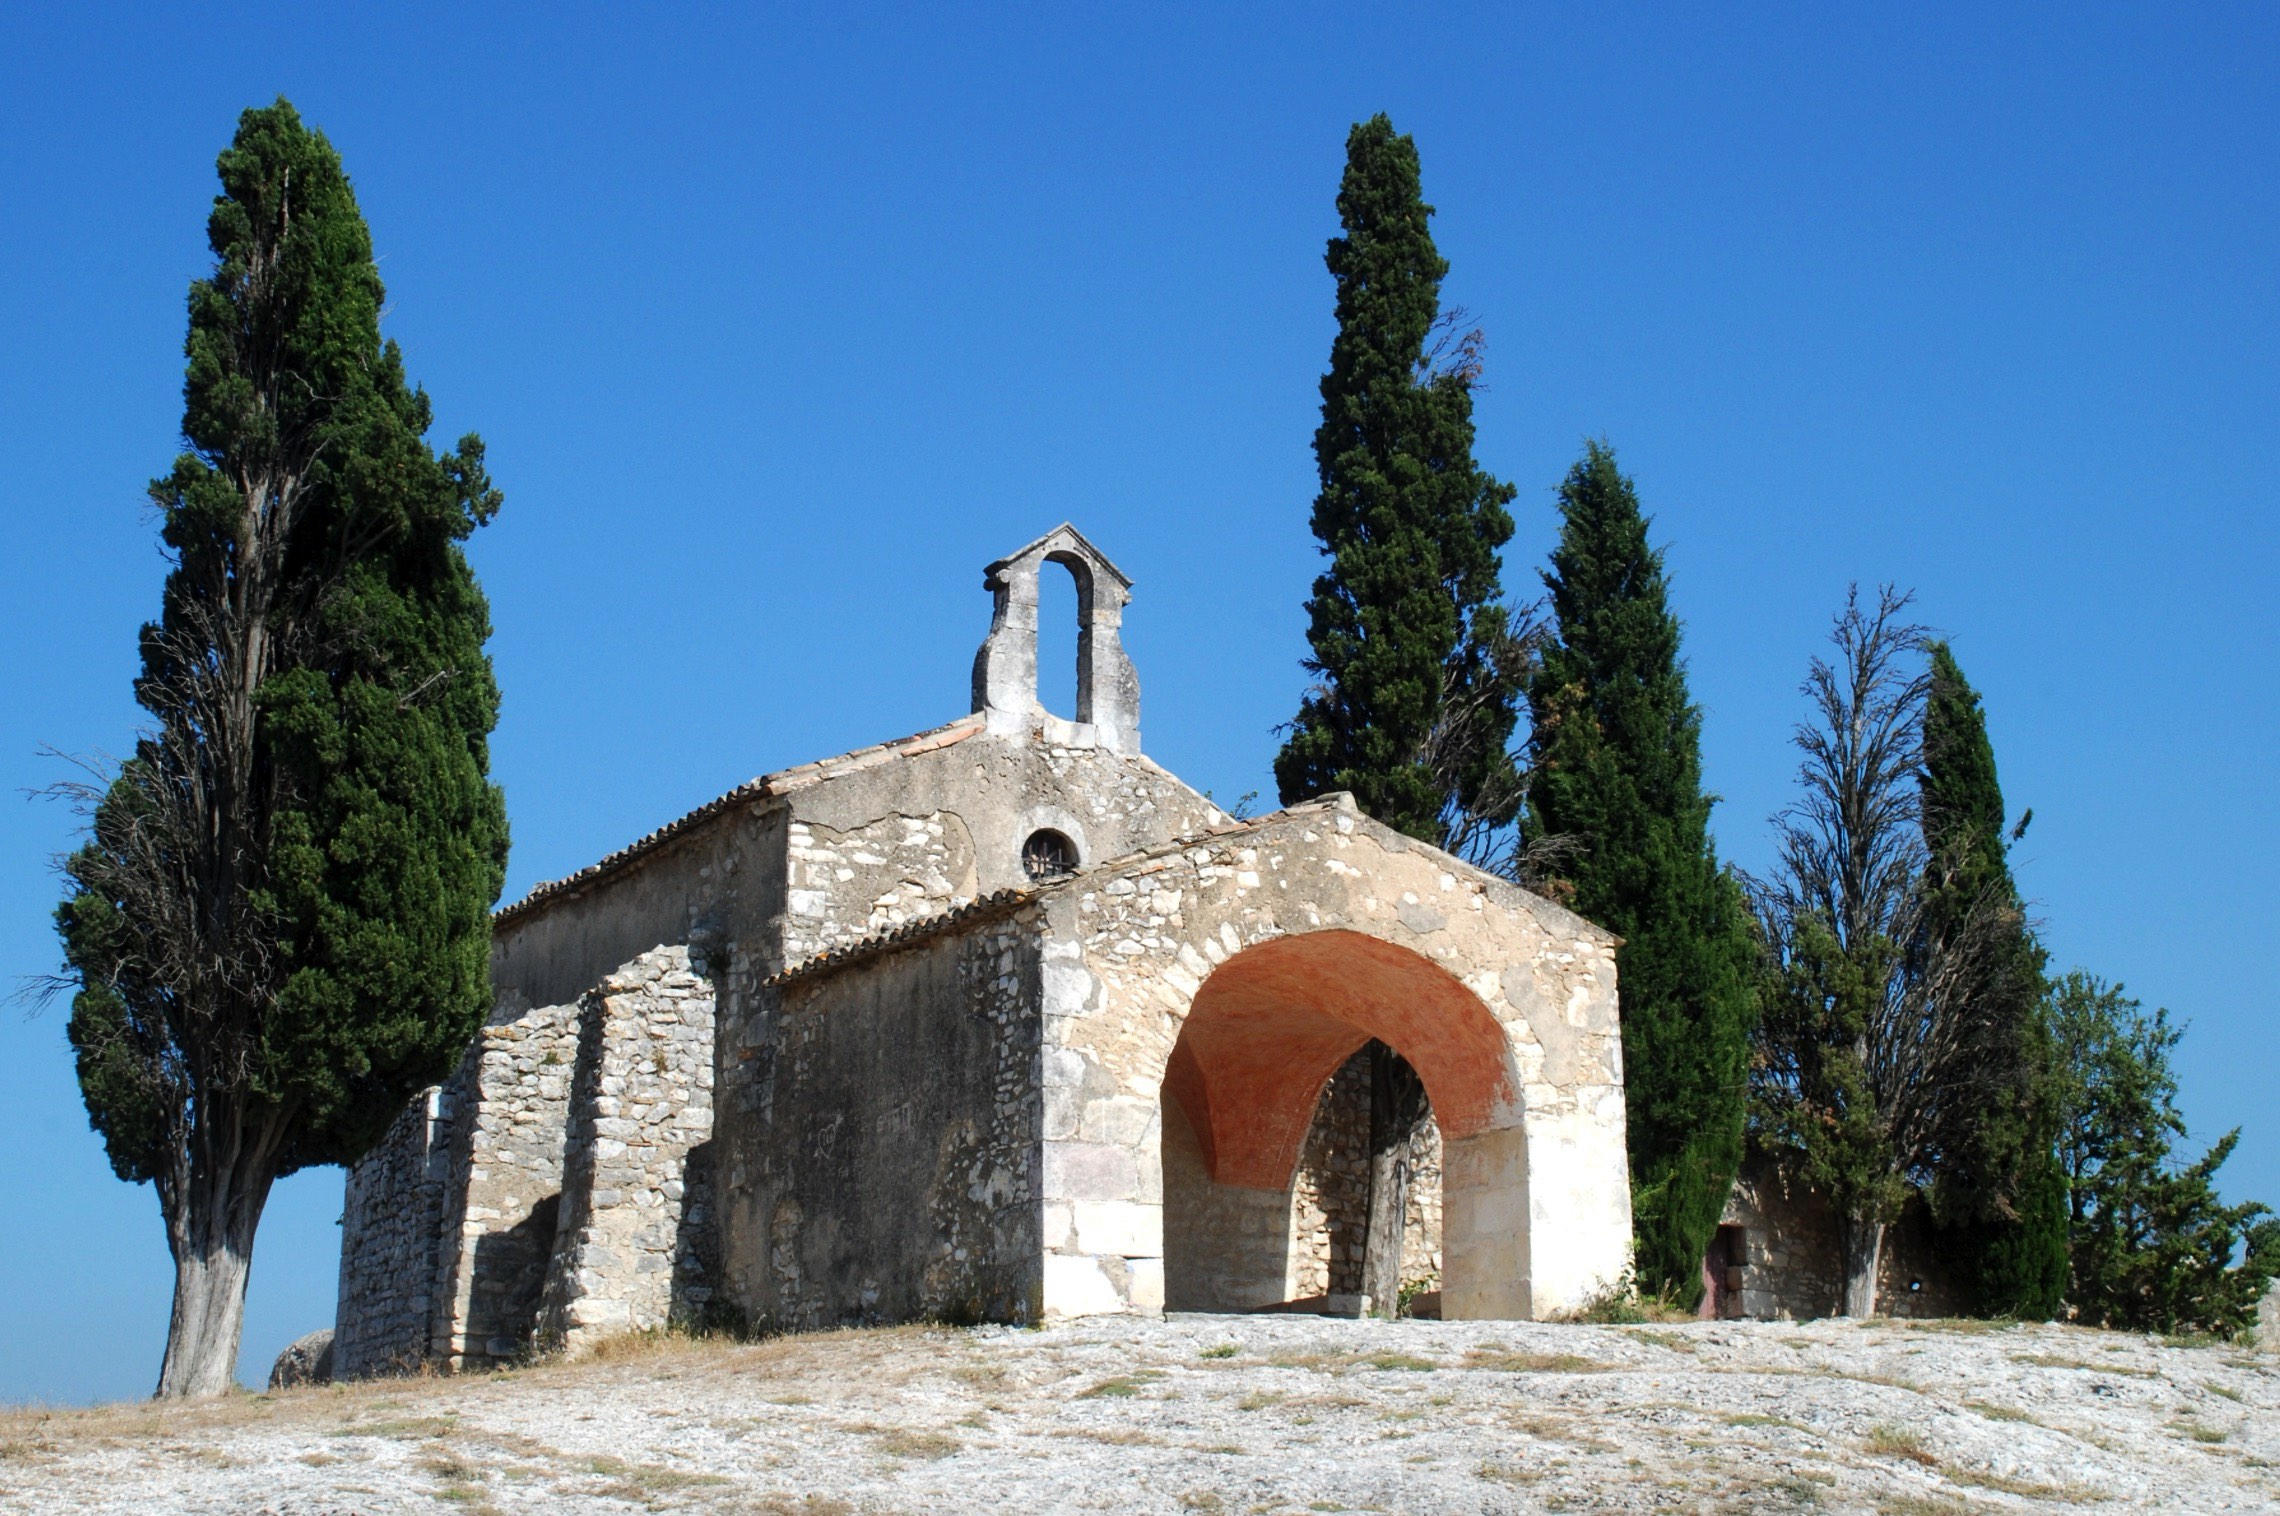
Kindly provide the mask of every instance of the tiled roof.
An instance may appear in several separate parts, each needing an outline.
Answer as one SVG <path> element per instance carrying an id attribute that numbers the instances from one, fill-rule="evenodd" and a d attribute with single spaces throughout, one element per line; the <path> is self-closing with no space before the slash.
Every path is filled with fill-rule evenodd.
<path id="1" fill-rule="evenodd" d="M 820 952 L 762 981 L 762 987 L 781 986 L 817 973 L 830 972 L 956 928 L 1003 916 L 1038 897 L 1038 889 L 1008 889 L 987 894 L 965 904 Z"/>

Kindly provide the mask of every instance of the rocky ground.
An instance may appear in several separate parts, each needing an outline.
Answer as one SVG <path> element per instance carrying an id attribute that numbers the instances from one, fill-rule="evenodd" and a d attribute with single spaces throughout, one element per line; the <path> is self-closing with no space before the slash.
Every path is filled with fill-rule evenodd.
<path id="1" fill-rule="evenodd" d="M 749 1346 L 669 1340 L 628 1343 L 594 1361 L 478 1377 L 327 1386 L 190 1407 L 11 1412 L 0 1418 L 0 1509 L 17 1512 L 470 1512 L 1271 1511 L 1461 1512 L 1818 1510 L 1917 1513 L 2074 1510 L 2199 1512 L 2280 1509 L 2280 1357 L 2060 1327 L 1834 1322 L 1592 1326 L 1183 1316 L 1162 1322 L 1099 1320 L 1044 1330 L 916 1328 L 792 1338 Z"/>

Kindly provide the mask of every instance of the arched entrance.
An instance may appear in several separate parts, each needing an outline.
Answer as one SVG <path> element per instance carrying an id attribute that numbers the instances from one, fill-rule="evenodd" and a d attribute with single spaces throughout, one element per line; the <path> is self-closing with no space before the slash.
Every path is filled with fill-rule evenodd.
<path id="1" fill-rule="evenodd" d="M 1167 1065 L 1162 1088 L 1162 1173 L 1165 1306 L 1174 1310 L 1248 1310 L 1285 1302 L 1299 1293 L 1306 1238 L 1294 1235 L 1292 1189 L 1304 1144 L 1331 1077 L 1374 1037 L 1399 1053 L 1417 1070 L 1452 1156 L 1469 1151 L 1477 1158 L 1483 1139 L 1510 1160 L 1519 1155 L 1519 1131 L 1491 1132 L 1496 1115 L 1515 1106 L 1506 1032 L 1486 1005 L 1446 970 L 1415 951 L 1361 932 L 1324 930 L 1269 939 L 1237 952 L 1211 972 L 1196 993 Z M 1477 1306 L 1501 1301 L 1524 1287 L 1525 1209 L 1495 1208 L 1509 1222 L 1502 1237 L 1480 1235 L 1473 1196 L 1463 1198 L 1442 1243 L 1447 1300 Z M 1487 1177 L 1517 1182 L 1519 1170 L 1508 1160 Z"/>

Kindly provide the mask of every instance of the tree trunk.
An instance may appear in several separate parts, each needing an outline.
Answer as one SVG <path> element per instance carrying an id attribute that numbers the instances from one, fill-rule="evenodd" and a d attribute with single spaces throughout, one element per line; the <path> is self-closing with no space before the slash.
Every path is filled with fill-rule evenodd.
<path id="1" fill-rule="evenodd" d="M 1411 1139 L 1426 1110 L 1422 1087 L 1413 1069 L 1392 1049 L 1374 1040 L 1370 1045 L 1371 1113 L 1369 1148 L 1370 1177 L 1361 1286 L 1373 1314 L 1389 1318 L 1398 1313 L 1409 1192 Z"/>
<path id="2" fill-rule="evenodd" d="M 1847 1217 L 1841 1227 L 1844 1259 L 1843 1296 L 1840 1315 L 1865 1318 L 1876 1315 L 1878 1275 L 1885 1229 L 1884 1222 L 1860 1217 Z"/>
<path id="3" fill-rule="evenodd" d="M 195 1175 L 190 1184 L 162 1195 L 176 1276 L 166 1349 L 155 1397 L 162 1399 L 207 1398 L 234 1390 L 254 1239 L 274 1176 L 267 1155 L 268 1141 L 256 1141 L 257 1156 Z"/>

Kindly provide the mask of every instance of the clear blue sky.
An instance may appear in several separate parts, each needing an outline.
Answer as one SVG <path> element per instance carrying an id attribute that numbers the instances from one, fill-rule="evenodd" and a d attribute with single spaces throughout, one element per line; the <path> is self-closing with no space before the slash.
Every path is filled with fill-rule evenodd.
<path id="1" fill-rule="evenodd" d="M 1589 435 L 1613 440 L 1667 543 L 1726 856 L 1758 868 L 1792 781 L 1798 680 L 1849 580 L 1909 584 L 1985 694 L 2008 795 L 2037 814 L 2020 860 L 2059 965 L 2088 965 L 2192 1020 L 2181 1062 L 2197 1135 L 2247 1126 L 2229 1190 L 2280 1198 L 2268 957 L 2275 943 L 2280 287 L 2280 10 L 2270 6 L 1346 7 L 900 11 L 847 4 L 791 9 L 240 6 L 231 12 L 16 6 L 0 22 L 0 407 L 12 445 L 0 506 L 11 591 L 0 604 L 0 976 L 53 969 L 51 862 L 73 818 L 16 793 L 62 776 L 38 748 L 118 752 L 130 742 L 132 645 L 163 572 L 141 490 L 176 451 L 185 284 L 202 270 L 213 161 L 241 109 L 286 93 L 341 149 L 375 234 L 398 338 L 448 437 L 481 431 L 507 508 L 472 549 L 492 601 L 505 710 L 494 752 L 515 828 L 508 896 L 572 869 L 755 773 L 925 727 L 960 713 L 986 613 L 981 564 L 1070 517 L 1139 581 L 1127 619 L 1151 753 L 1224 800 L 1258 788 L 1299 692 L 1316 390 L 1332 327 L 1323 253 L 1348 124 L 1382 108 L 1418 140 L 1454 300 L 1489 333 L 1479 456 L 1521 490 L 1506 580 L 1525 597 L 1555 531 L 1550 492 Z M 112 1179 L 77 1103 L 58 1010 L 0 1018 L 0 1399 L 130 1397 L 154 1382 L 171 1277 L 153 1197 Z M 281 1186 L 259 1239 L 243 1373 L 332 1315 L 340 1173 L 320 1170 Z"/>

